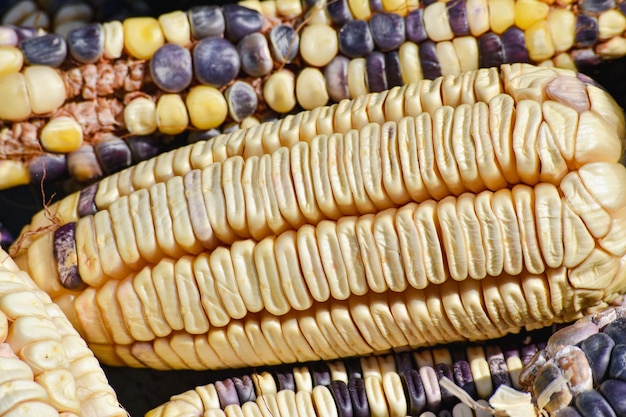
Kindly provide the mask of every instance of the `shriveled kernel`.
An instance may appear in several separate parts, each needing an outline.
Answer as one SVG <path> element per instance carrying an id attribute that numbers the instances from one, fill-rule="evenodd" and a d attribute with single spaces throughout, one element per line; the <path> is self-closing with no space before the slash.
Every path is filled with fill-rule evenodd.
<path id="1" fill-rule="evenodd" d="M 189 92 L 186 98 L 186 104 L 188 113 L 192 124 L 199 129 L 210 129 L 220 126 L 226 118 L 228 112 L 226 100 L 220 91 L 214 87 L 206 86 L 195 86 Z"/>
<path id="2" fill-rule="evenodd" d="M 265 101 L 272 110 L 281 113 L 287 113 L 293 109 L 296 105 L 295 86 L 295 76 L 291 71 L 284 69 L 273 73 L 269 78 L 268 78 L 263 87 L 263 96 Z"/>
<path id="3" fill-rule="evenodd" d="M 331 26 L 320 24 L 313 24 L 305 27 L 301 35 L 299 44 L 300 48 L 300 54 L 305 61 L 313 66 L 322 67 L 328 64 L 337 54 L 339 49 L 337 33 Z"/>
<path id="4" fill-rule="evenodd" d="M 134 57 L 140 59 L 147 59 L 151 58 L 155 51 L 161 47 L 165 42 L 163 33 L 160 24 L 156 19 L 149 17 L 138 17 L 134 18 L 128 18 L 123 21 L 124 37 L 124 46 L 128 53 Z"/>
<path id="5" fill-rule="evenodd" d="M 156 106 L 156 122 L 160 132 L 173 135 L 181 133 L 186 129 L 189 123 L 189 118 L 185 104 L 179 94 L 165 94 L 158 98 Z"/>
<path id="6" fill-rule="evenodd" d="M 124 109 L 124 122 L 129 133 L 139 135 L 147 135 L 157 130 L 156 108 L 155 104 L 150 98 L 140 97 L 131 101 Z"/>
<path id="7" fill-rule="evenodd" d="M 25 68 L 24 73 L 25 78 L 30 100 L 32 112 L 36 114 L 43 114 L 52 112 L 58 109 L 66 100 L 66 94 L 65 85 L 59 73 L 54 69 L 48 66 L 29 66 Z"/>
<path id="8" fill-rule="evenodd" d="M 11 46 L 0 46 L 0 78 L 7 74 L 14 73 L 18 72 L 22 68 L 24 60 L 23 54 L 17 47 Z"/>
<path id="9" fill-rule="evenodd" d="M 326 82 L 324 76 L 320 70 L 316 68 L 306 68 L 300 72 L 296 81 L 296 97 L 301 107 L 307 110 L 326 105 L 329 98 L 326 88 Z"/>
<path id="10" fill-rule="evenodd" d="M 49 152 L 68 153 L 76 150 L 83 144 L 83 131 L 81 126 L 74 118 L 67 116 L 60 116 L 50 120 L 42 130 L 40 139 L 43 148 Z"/>

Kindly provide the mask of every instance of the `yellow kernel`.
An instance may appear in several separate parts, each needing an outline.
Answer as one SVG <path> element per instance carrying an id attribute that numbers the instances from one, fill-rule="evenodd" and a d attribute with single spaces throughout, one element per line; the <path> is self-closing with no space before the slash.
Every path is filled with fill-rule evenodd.
<path id="1" fill-rule="evenodd" d="M 369 5 L 369 1 L 357 0 L 348 0 L 348 5 L 352 14 L 355 19 L 362 20 L 368 20 L 371 15 L 371 10 Z"/>
<path id="2" fill-rule="evenodd" d="M 189 21 L 187 15 L 181 11 L 174 11 L 172 12 L 160 15 L 158 19 L 164 36 L 168 43 L 172 43 L 180 45 L 185 47 L 191 44 L 191 30 Z"/>
<path id="3" fill-rule="evenodd" d="M 338 53 L 338 41 L 337 32 L 331 26 L 320 24 L 307 25 L 300 36 L 300 53 L 303 59 L 312 66 L 322 67 L 328 64 Z"/>
<path id="4" fill-rule="evenodd" d="M 220 91 L 213 87 L 207 86 L 195 86 L 190 91 L 186 99 L 187 110 L 192 124 L 199 129 L 210 129 L 220 126 L 226 118 L 227 114 L 227 103 L 224 97 Z"/>
<path id="5" fill-rule="evenodd" d="M 285 70 L 280 70 L 280 71 L 273 73 L 266 81 L 263 88 L 263 97 L 268 106 L 278 113 L 286 113 L 292 110 L 296 106 L 295 87 L 295 77 L 291 71 Z"/>
<path id="6" fill-rule="evenodd" d="M 22 185 L 28 184 L 30 181 L 30 177 L 28 168 L 22 161 L 16 160 L 7 160 L 0 160 L 0 189 L 7 189 Z"/>
<path id="7" fill-rule="evenodd" d="M 59 116 L 51 119 L 43 128 L 41 134 L 41 145 L 46 151 L 60 153 L 69 153 L 78 149 L 83 144 L 83 133 L 81 125 L 72 117 L 64 116 Z"/>
<path id="8" fill-rule="evenodd" d="M 116 59 L 120 57 L 122 53 L 124 45 L 124 29 L 122 23 L 118 21 L 112 21 L 103 24 L 104 38 L 104 56 L 109 59 Z"/>
<path id="9" fill-rule="evenodd" d="M 626 39 L 619 37 L 614 37 L 608 41 L 600 44 L 596 48 L 596 52 L 601 58 L 606 59 L 612 59 L 619 58 L 626 55 Z"/>
<path id="10" fill-rule="evenodd" d="M 309 67 L 301 71 L 296 80 L 296 93 L 297 101 L 303 109 L 309 110 L 318 107 L 325 106 L 328 102 L 329 98 L 323 73 L 319 69 Z"/>
<path id="11" fill-rule="evenodd" d="M 258 0 L 243 0 L 238 2 L 238 5 L 257 11 L 261 14 L 263 14 L 263 9 L 260 1 Z"/>
<path id="12" fill-rule="evenodd" d="M 132 56 L 139 59 L 150 59 L 154 53 L 164 44 L 164 36 L 159 23 L 156 19 L 149 17 L 126 18 L 123 23 L 124 33 L 124 45 L 128 53 Z"/>
<path id="13" fill-rule="evenodd" d="M 546 21 L 540 21 L 535 24 L 525 31 L 525 39 L 530 59 L 534 61 L 539 62 L 552 58 L 555 53 L 555 49 L 553 45 Z"/>
<path id="14" fill-rule="evenodd" d="M 0 77 L 11 73 L 15 73 L 20 71 L 23 65 L 23 55 L 20 49 L 16 47 L 10 46 L 0 46 Z"/>
<path id="15" fill-rule="evenodd" d="M 428 36 L 432 41 L 437 42 L 451 40 L 454 36 L 451 27 L 450 27 L 446 4 L 441 2 L 436 2 L 427 6 L 424 10 L 424 15 L 423 17 L 425 29 Z"/>
<path id="16" fill-rule="evenodd" d="M 466 0 L 466 10 L 469 28 L 472 35 L 477 37 L 489 31 L 490 27 L 490 21 L 488 0 Z"/>
<path id="17" fill-rule="evenodd" d="M 567 51 L 573 46 L 575 38 L 576 22 L 576 15 L 570 10 L 554 8 L 551 11 L 548 16 L 547 23 L 554 48 L 557 51 Z"/>
<path id="18" fill-rule="evenodd" d="M 626 29 L 626 17 L 622 13 L 615 9 L 611 9 L 601 14 L 598 18 L 598 31 L 600 39 L 608 39 L 612 37 L 621 35 Z"/>
<path id="19" fill-rule="evenodd" d="M 154 132 L 157 128 L 155 103 L 149 99 L 142 96 L 131 101 L 124 109 L 124 121 L 126 128 L 131 134 L 140 135 L 146 135 Z"/>
<path id="20" fill-rule="evenodd" d="M 156 115 L 157 123 L 160 132 L 171 135 L 182 133 L 187 127 L 189 123 L 189 119 L 185 105 L 181 97 L 177 94 L 164 94 L 158 99 L 156 107 Z"/>
<path id="21" fill-rule="evenodd" d="M 65 85 L 58 71 L 51 67 L 39 65 L 25 67 L 24 74 L 31 104 L 31 111 L 36 114 L 43 114 L 53 112 L 63 105 L 66 99 L 66 94 Z"/>
<path id="22" fill-rule="evenodd" d="M 405 17 L 408 13 L 407 6 L 407 0 L 382 0 L 383 9 L 388 12 L 395 13 Z"/>
<path id="23" fill-rule="evenodd" d="M 403 82 L 405 84 L 417 82 L 423 79 L 423 74 L 419 58 L 418 49 L 419 49 L 418 45 L 412 42 L 406 42 L 399 48 L 399 57 Z"/>
<path id="24" fill-rule="evenodd" d="M 26 82 L 24 75 L 20 73 L 11 73 L 0 78 L 0 97 L 4 98 L 0 102 L 0 118 L 9 121 L 19 121 L 27 119 L 31 113 L 31 109 Z"/>
<path id="25" fill-rule="evenodd" d="M 577 69 L 576 65 L 571 57 L 568 53 L 561 53 L 555 57 L 553 61 L 555 66 L 559 68 L 568 69 L 575 71 L 577 71 Z"/>
<path id="26" fill-rule="evenodd" d="M 515 25 L 521 29 L 525 30 L 540 20 L 546 19 L 550 10 L 549 6 L 543 2 L 536 0 L 518 0 L 515 4 Z"/>
<path id="27" fill-rule="evenodd" d="M 497 34 L 501 34 L 515 24 L 515 0 L 488 0 L 490 26 L 492 31 Z"/>

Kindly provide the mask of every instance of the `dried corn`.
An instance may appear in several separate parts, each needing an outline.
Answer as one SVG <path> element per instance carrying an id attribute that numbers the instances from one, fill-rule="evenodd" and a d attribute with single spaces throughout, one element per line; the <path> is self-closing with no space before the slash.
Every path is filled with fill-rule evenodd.
<path id="1" fill-rule="evenodd" d="M 8 58 L 1 68 L 0 91 L 13 98 L 0 107 L 0 138 L 11 145 L 2 188 L 40 179 L 39 167 L 32 155 L 81 152 L 76 140 L 61 148 L 47 145 L 40 134 L 51 117 L 71 117 L 77 122 L 69 128 L 73 132 L 79 124 L 89 149 L 107 135 L 149 134 L 156 131 L 172 135 L 188 129 L 212 128 L 253 115 L 262 120 L 269 109 L 281 113 L 312 109 L 330 102 L 382 91 L 407 83 L 510 62 L 531 62 L 570 68 L 626 54 L 626 42 L 621 35 L 626 28 L 626 19 L 617 5 L 586 6 L 591 1 L 549 5 L 536 0 L 433 3 L 419 7 L 392 3 L 373 11 L 363 0 L 315 7 L 303 14 L 296 2 L 282 1 L 242 2 L 243 7 L 237 5 L 194 7 L 186 13 L 178 10 L 156 18 L 130 18 L 124 21 L 90 25 L 70 31 L 67 42 L 54 34 L 31 38 L 17 45 L 18 34 L 10 35 L 12 28 L 2 28 L 7 34 L 2 53 Z M 47 94 L 51 104 L 43 110 L 32 106 L 37 101 L 27 89 L 16 90 L 28 77 L 21 69 L 24 61 L 28 65 L 61 65 L 62 71 L 52 70 L 46 79 L 54 77 L 64 81 L 65 90 Z M 92 169 L 89 175 L 75 171 L 73 163 L 70 174 L 85 182 L 101 175 L 104 170 Z M 212 117 L 203 117 L 199 102 L 213 109 Z M 228 91 L 235 79 L 239 85 L 239 95 Z M 30 82 L 47 85 L 39 77 Z M 287 66 L 280 71 L 273 73 L 272 68 Z"/>
<path id="2" fill-rule="evenodd" d="M 118 403 L 115 394 L 93 354 L 68 321 L 58 306 L 52 303 L 48 295 L 39 289 L 25 272 L 20 271 L 6 253 L 2 252 L 2 261 L 0 267 L 0 314 L 2 323 L 0 333 L 0 366 L 3 370 L 0 385 L 2 396 L 0 414 L 4 416 L 23 415 L 54 416 L 59 415 L 106 416 L 126 416 L 127 414 Z"/>
<path id="3" fill-rule="evenodd" d="M 59 228 L 25 240 L 15 261 L 30 272 L 39 286 L 51 294 L 104 362 L 119 365 L 149 366 L 164 369 L 190 367 L 213 369 L 337 358 L 451 341 L 485 339 L 578 317 L 585 308 L 610 302 L 622 291 L 624 274 L 620 265 L 626 251 L 621 238 L 624 231 L 622 211 L 626 171 L 618 162 L 622 149 L 623 117 L 608 95 L 566 71 L 516 65 L 502 67 L 502 86 L 492 70 L 439 79 L 346 103 L 350 120 L 333 119 L 328 132 L 316 132 L 305 138 L 295 121 L 305 120 L 303 114 L 264 127 L 220 137 L 203 144 L 205 166 L 192 169 L 193 148 L 184 148 L 149 161 L 135 169 L 156 174 L 142 184 L 126 184 L 112 190 L 119 196 L 103 205 L 98 200 L 99 187 L 58 202 Z M 467 87 L 445 91 L 444 81 L 461 86 L 464 80 L 472 80 Z M 588 132 L 603 130 L 605 141 L 590 140 Z M 447 98 L 454 107 L 428 100 Z M 35 218 L 31 231 L 47 225 Z M 561 85 L 569 85 L 568 95 L 559 94 Z M 49 272 L 57 270 L 57 279 L 50 279 Z M 113 184 L 129 175 L 123 171 Z"/>

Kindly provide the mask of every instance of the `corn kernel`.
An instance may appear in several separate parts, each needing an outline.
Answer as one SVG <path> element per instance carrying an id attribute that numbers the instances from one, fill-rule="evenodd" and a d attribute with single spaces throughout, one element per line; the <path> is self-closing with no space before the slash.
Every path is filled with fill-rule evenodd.
<path id="1" fill-rule="evenodd" d="M 555 9 L 557 8 L 551 10 L 548 16 L 547 22 L 552 42 L 556 51 L 567 51 L 573 46 L 575 38 L 576 24 L 576 16 L 572 11 L 564 9 Z"/>
<path id="2" fill-rule="evenodd" d="M 121 56 L 124 46 L 124 29 L 122 23 L 118 21 L 112 21 L 103 24 L 104 36 L 105 36 L 104 45 L 104 56 L 109 59 L 116 59 Z"/>
<path id="3" fill-rule="evenodd" d="M 423 74 L 419 57 L 418 45 L 412 42 L 406 42 L 399 48 L 399 56 L 403 81 L 405 84 L 417 82 L 423 79 Z"/>
<path id="4" fill-rule="evenodd" d="M 357 58 L 351 60 L 348 65 L 348 76 L 347 76 L 349 92 L 351 98 L 355 98 L 364 95 L 368 93 L 366 79 L 366 58 Z"/>
<path id="5" fill-rule="evenodd" d="M 473 36 L 478 37 L 490 30 L 490 20 L 488 0 L 466 0 L 466 6 L 467 16 L 470 32 Z"/>
<path id="6" fill-rule="evenodd" d="M 180 95 L 174 94 L 163 94 L 158 100 L 156 107 L 156 115 L 158 127 L 160 132 L 173 135 L 181 133 L 186 129 L 189 123 L 189 119 L 185 105 Z"/>
<path id="7" fill-rule="evenodd" d="M 368 1 L 356 0 L 348 0 L 349 7 L 352 14 L 355 19 L 364 20 L 368 20 L 371 15 L 371 11 L 370 6 Z"/>
<path id="8" fill-rule="evenodd" d="M 11 121 L 19 121 L 27 119 L 31 113 L 31 107 L 25 78 L 23 74 L 19 73 L 11 73 L 0 78 L 0 95 L 3 99 L 0 102 L 0 119 Z"/>
<path id="9" fill-rule="evenodd" d="M 296 80 L 296 94 L 297 100 L 301 107 L 307 110 L 326 105 L 329 99 L 328 93 L 326 89 L 326 82 L 323 74 L 318 68 L 306 68 L 301 71 Z"/>
<path id="10" fill-rule="evenodd" d="M 82 128 L 78 122 L 71 117 L 63 116 L 51 119 L 42 130 L 41 135 L 41 146 L 47 151 L 61 153 L 69 153 L 78 149 L 83 144 L 83 133 Z"/>
<path id="11" fill-rule="evenodd" d="M 134 57 L 140 59 L 150 59 L 156 50 L 160 48 L 164 43 L 164 36 L 159 23 L 156 19 L 149 17 L 140 17 L 136 18 L 128 18 L 123 21 L 124 35 L 124 46 L 128 53 Z"/>
<path id="12" fill-rule="evenodd" d="M 442 76 L 450 75 L 457 76 L 461 73 L 460 61 L 452 42 L 448 41 L 443 42 L 439 42 L 436 46 L 437 54 L 442 70 Z"/>
<path id="13" fill-rule="evenodd" d="M 0 189 L 7 189 L 30 183 L 30 178 L 28 166 L 21 161 L 17 160 L 7 160 L 0 160 Z"/>
<path id="14" fill-rule="evenodd" d="M 160 15 L 158 19 L 164 36 L 168 43 L 173 43 L 185 47 L 191 44 L 191 30 L 189 20 L 184 12 L 180 11 L 175 11 Z"/>
<path id="15" fill-rule="evenodd" d="M 608 39 L 612 37 L 621 35 L 626 29 L 626 17 L 622 13 L 615 9 L 611 9 L 601 14 L 598 18 L 598 31 L 600 39 Z"/>
<path id="16" fill-rule="evenodd" d="M 256 11 L 260 13 L 261 14 L 263 14 L 263 10 L 262 6 L 261 1 L 257 0 L 243 0 L 238 2 L 239 5 Z"/>
<path id="17" fill-rule="evenodd" d="M 186 106 L 192 124 L 199 129 L 210 129 L 220 126 L 226 118 L 227 114 L 227 103 L 224 97 L 220 91 L 213 87 L 207 86 L 195 86 L 190 91 L 186 99 Z"/>
<path id="18" fill-rule="evenodd" d="M 10 46 L 0 46 L 0 77 L 11 73 L 15 73 L 20 71 L 23 65 L 24 58 L 22 53 L 20 49 L 16 47 Z"/>
<path id="19" fill-rule="evenodd" d="M 536 0 L 518 0 L 515 4 L 515 25 L 521 29 L 525 30 L 540 20 L 546 19 L 551 8 L 543 2 Z"/>
<path id="20" fill-rule="evenodd" d="M 296 106 L 295 87 L 295 77 L 291 71 L 285 70 L 280 70 L 280 71 L 273 73 L 266 81 L 263 88 L 263 97 L 270 108 L 279 113 L 286 113 L 292 110 Z"/>
<path id="21" fill-rule="evenodd" d="M 157 129 L 157 125 L 155 103 L 150 99 L 144 97 L 140 97 L 131 101 L 124 109 L 124 122 L 128 131 L 132 134 L 141 135 L 146 135 L 152 133 Z"/>
<path id="22" fill-rule="evenodd" d="M 278 15 L 284 18 L 294 18 L 302 14 L 302 3 L 298 0 L 281 0 L 276 3 Z"/>
<path id="23" fill-rule="evenodd" d="M 525 39 L 530 59 L 534 61 L 538 62 L 550 59 L 555 53 L 555 49 L 551 39 L 550 33 L 548 29 L 548 25 L 546 21 L 539 21 L 525 31 Z"/>
<path id="24" fill-rule="evenodd" d="M 261 14 L 267 18 L 273 18 L 277 17 L 277 6 L 275 1 L 273 0 L 265 0 L 261 2 L 260 1 L 261 13 Z"/>
<path id="25" fill-rule="evenodd" d="M 478 43 L 475 37 L 470 36 L 466 36 L 453 39 L 452 42 L 459 60 L 462 72 L 478 70 L 479 66 L 479 56 Z"/>
<path id="26" fill-rule="evenodd" d="M 30 100 L 32 112 L 36 114 L 43 114 L 53 112 L 63 105 L 67 97 L 64 83 L 58 71 L 51 67 L 47 66 L 33 65 L 25 68 L 24 73 L 25 78 Z"/>
<path id="27" fill-rule="evenodd" d="M 436 2 L 427 6 L 424 10 L 424 14 L 423 18 L 426 32 L 432 41 L 437 42 L 449 40 L 453 39 L 454 35 L 450 26 L 448 16 L 446 3 Z"/>
<path id="28" fill-rule="evenodd" d="M 492 31 L 497 34 L 501 34 L 515 24 L 515 0 L 488 0 L 489 14 L 489 23 Z"/>
<path id="29" fill-rule="evenodd" d="M 605 59 L 613 59 L 622 57 L 626 55 L 626 39 L 619 37 L 614 37 L 608 41 L 597 45 L 596 49 L 596 53 L 601 57 Z"/>
<path id="30" fill-rule="evenodd" d="M 311 65 L 319 67 L 326 66 L 337 54 L 339 49 L 339 45 L 337 33 L 332 27 L 321 24 L 307 25 L 301 34 L 300 43 L 300 53 L 303 59 Z"/>
<path id="31" fill-rule="evenodd" d="M 405 17 L 408 13 L 407 3 L 406 0 L 382 0 L 383 9 L 388 12 L 395 13 Z"/>

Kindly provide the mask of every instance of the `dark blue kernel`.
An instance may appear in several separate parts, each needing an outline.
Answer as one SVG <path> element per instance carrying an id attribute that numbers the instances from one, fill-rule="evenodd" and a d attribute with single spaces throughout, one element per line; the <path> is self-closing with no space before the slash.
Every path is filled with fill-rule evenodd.
<path id="1" fill-rule="evenodd" d="M 324 70 L 324 75 L 326 83 L 326 88 L 330 98 L 336 102 L 350 98 L 349 89 L 347 81 L 347 76 L 349 61 L 349 59 L 342 55 L 337 55 L 326 67 Z"/>
<path id="2" fill-rule="evenodd" d="M 66 177 L 68 174 L 66 163 L 66 158 L 65 154 L 53 154 L 45 153 L 47 154 L 40 155 L 32 159 L 29 164 L 29 173 L 31 184 L 40 184 L 41 181 L 48 182 Z"/>
<path id="3" fill-rule="evenodd" d="M 581 0 L 579 3 L 579 7 L 583 10 L 587 12 L 596 13 L 600 13 L 615 7 L 615 0 Z"/>
<path id="4" fill-rule="evenodd" d="M 343 361 L 345 366 L 348 379 L 357 378 L 357 379 L 362 378 L 362 370 L 361 363 L 359 358 L 348 358 Z"/>
<path id="5" fill-rule="evenodd" d="M 570 54 L 576 66 L 579 68 L 587 66 L 595 66 L 599 65 L 602 61 L 592 48 L 585 48 L 583 49 L 576 49 L 572 50 Z"/>
<path id="6" fill-rule="evenodd" d="M 382 12 L 372 16 L 369 22 L 370 27 L 375 44 L 379 50 L 385 52 L 397 49 L 405 42 L 405 29 L 403 17 L 397 14 Z"/>
<path id="7" fill-rule="evenodd" d="M 125 141 L 117 137 L 111 135 L 101 140 L 94 145 L 94 150 L 100 165 L 105 173 L 106 174 L 117 172 L 131 165 L 132 161 L 132 154 L 130 149 Z"/>
<path id="8" fill-rule="evenodd" d="M 98 183 L 93 183 L 81 189 L 77 206 L 77 210 L 79 217 L 83 217 L 94 214 L 98 211 L 97 207 L 95 203 L 95 197 L 98 190 Z"/>
<path id="9" fill-rule="evenodd" d="M 221 409 L 223 409 L 229 405 L 240 405 L 235 385 L 232 379 L 229 378 L 222 381 L 216 381 L 214 384 L 218 397 L 220 404 Z"/>
<path id="10" fill-rule="evenodd" d="M 63 37 L 56 34 L 49 34 L 31 38 L 20 42 L 19 46 L 23 53 L 27 63 L 33 65 L 43 65 L 57 67 L 63 63 L 67 54 L 67 46 Z"/>
<path id="11" fill-rule="evenodd" d="M 160 153 L 164 147 L 162 137 L 158 135 L 148 135 L 144 136 L 133 136 L 126 138 L 126 142 L 131 151 L 133 159 L 133 164 L 146 160 Z"/>
<path id="12" fill-rule="evenodd" d="M 12 28 L 15 32 L 17 36 L 19 42 L 37 37 L 37 28 L 21 26 L 12 26 Z"/>
<path id="13" fill-rule="evenodd" d="M 426 409 L 426 396 L 422 380 L 417 370 L 413 369 L 400 375 L 407 401 L 407 407 L 408 415 L 417 416 Z"/>
<path id="14" fill-rule="evenodd" d="M 505 62 L 505 53 L 502 41 L 498 35 L 492 32 L 487 32 L 478 39 L 479 61 L 480 68 L 498 67 Z"/>
<path id="15" fill-rule="evenodd" d="M 465 0 L 451 0 L 446 4 L 448 13 L 448 18 L 451 29 L 455 36 L 464 36 L 469 34 L 469 24 L 468 24 L 466 8 L 465 4 Z"/>
<path id="16" fill-rule="evenodd" d="M 242 404 L 246 402 L 251 402 L 256 401 L 257 397 L 256 390 L 254 383 L 251 376 L 246 374 L 239 377 L 232 377 L 239 399 L 239 403 Z"/>
<path id="17" fill-rule="evenodd" d="M 504 49 L 504 55 L 505 63 L 529 63 L 530 61 L 526 47 L 524 31 L 514 26 L 513 26 L 501 35 L 501 39 Z"/>
<path id="18" fill-rule="evenodd" d="M 398 51 L 392 51 L 385 54 L 385 70 L 388 88 L 390 89 L 394 87 L 403 85 L 401 66 Z"/>
<path id="19" fill-rule="evenodd" d="M 370 417 L 370 412 L 364 380 L 360 378 L 351 378 L 348 382 L 348 389 L 352 405 L 353 417 Z"/>
<path id="20" fill-rule="evenodd" d="M 330 371 L 327 365 L 323 362 L 315 362 L 310 365 L 309 368 L 312 378 L 313 385 L 314 387 L 319 385 L 324 386 L 328 386 L 331 382 L 331 376 Z"/>
<path id="21" fill-rule="evenodd" d="M 224 34 L 225 28 L 225 23 L 223 14 L 221 8 L 217 6 L 196 6 L 189 9 L 188 13 L 188 17 L 190 24 L 193 37 L 197 40 L 203 39 L 207 37 L 220 37 Z"/>
<path id="22" fill-rule="evenodd" d="M 494 390 L 503 385 L 511 386 L 512 384 L 504 356 L 500 348 L 496 346 L 488 345 L 485 349 L 493 384 Z"/>
<path id="23" fill-rule="evenodd" d="M 372 13 L 380 12 L 384 11 L 384 7 L 382 3 L 382 0 L 369 0 L 370 9 Z"/>
<path id="24" fill-rule="evenodd" d="M 237 81 L 227 88 L 224 95 L 228 105 L 229 113 L 233 120 L 239 122 L 245 118 L 254 114 L 258 106 L 258 98 L 256 93 L 252 87 L 248 83 L 241 81 Z"/>
<path id="25" fill-rule="evenodd" d="M 76 258 L 75 222 L 70 222 L 59 227 L 54 233 L 54 238 L 53 253 L 57 266 L 58 277 L 61 284 L 64 288 L 71 290 L 76 290 L 81 289 L 84 285 L 79 273 Z"/>
<path id="26" fill-rule="evenodd" d="M 610 323 L 603 329 L 603 333 L 607 335 L 613 339 L 616 344 L 622 344 L 626 345 L 626 317 L 619 317 Z"/>
<path id="27" fill-rule="evenodd" d="M 615 413 L 605 398 L 598 391 L 592 390 L 581 392 L 575 399 L 575 405 L 582 417 L 616 417 Z"/>
<path id="28" fill-rule="evenodd" d="M 423 18 L 423 8 L 419 8 L 411 12 L 406 16 L 405 20 L 405 24 L 406 36 L 407 40 L 417 43 L 420 43 L 428 39 L 428 36 L 425 29 Z"/>
<path id="29" fill-rule="evenodd" d="M 264 20 L 263 16 L 257 11 L 235 4 L 227 4 L 222 8 L 226 25 L 226 36 L 230 41 L 235 43 L 237 42 L 247 35 L 261 30 L 263 26 Z"/>
<path id="30" fill-rule="evenodd" d="M 444 387 L 440 387 L 441 393 L 441 404 L 444 409 L 451 409 L 460 400 Z M 435 365 L 435 372 L 439 381 L 444 377 L 448 378 L 449 380 L 453 381 L 453 372 L 447 364 L 439 363 Z"/>
<path id="31" fill-rule="evenodd" d="M 351 417 L 353 414 L 352 405 L 349 392 L 348 387 L 346 383 L 342 381 L 332 381 L 328 387 L 332 395 L 336 405 L 339 417 Z"/>
<path id="32" fill-rule="evenodd" d="M 352 20 L 347 23 L 340 29 L 338 37 L 339 43 L 339 48 L 343 55 L 352 58 L 363 57 L 371 53 L 374 49 L 374 42 L 370 28 L 367 22 L 362 20 Z"/>
<path id="33" fill-rule="evenodd" d="M 452 369 L 455 383 L 469 394 L 474 398 L 477 396 L 476 387 L 471 370 L 469 363 L 465 360 L 461 360 L 459 361 L 455 361 Z"/>
<path id="34" fill-rule="evenodd" d="M 582 47 L 586 47 L 593 46 L 598 40 L 598 24 L 596 18 L 588 15 L 582 14 L 578 14 L 577 17 L 575 33 L 575 42 L 577 46 Z"/>
<path id="35" fill-rule="evenodd" d="M 616 344 L 613 349 L 611 355 L 608 372 L 609 378 L 618 379 L 626 381 L 626 345 L 622 344 Z"/>
<path id="36" fill-rule="evenodd" d="M 342 26 L 349 21 L 353 20 L 353 16 L 350 10 L 348 5 L 347 0 L 331 0 L 326 5 L 327 11 L 333 23 L 338 26 Z"/>
<path id="37" fill-rule="evenodd" d="M 596 386 L 606 378 L 611 356 L 615 343 L 611 337 L 603 333 L 596 333 L 580 343 L 580 348 L 585 354 L 591 368 L 594 386 Z"/>
<path id="38" fill-rule="evenodd" d="M 81 63 L 88 64 L 96 62 L 101 56 L 104 50 L 104 31 L 102 25 L 98 23 L 92 23 L 74 29 L 67 34 L 67 42 L 70 55 L 77 61 Z"/>
<path id="39" fill-rule="evenodd" d="M 269 73 L 272 69 L 274 63 L 265 36 L 258 32 L 247 35 L 238 42 L 237 49 L 239 54 L 241 65 L 241 69 L 247 74 L 253 77 L 260 77 Z"/>
<path id="40" fill-rule="evenodd" d="M 176 44 L 168 43 L 159 48 L 154 54 L 150 61 L 150 75 L 155 84 L 161 89 L 170 93 L 177 93 L 187 88 L 191 83 L 193 76 L 193 69 L 191 55 L 188 49 Z"/>
<path id="41" fill-rule="evenodd" d="M 203 39 L 197 43 L 193 50 L 193 54 L 194 74 L 199 81 L 204 84 L 219 87 L 226 85 L 234 79 L 239 72 L 240 66 L 240 59 L 236 49 L 230 42 L 222 38 L 214 38 L 212 37 Z"/>
<path id="42" fill-rule="evenodd" d="M 436 48 L 435 44 L 431 41 L 426 41 L 421 44 L 420 45 L 418 53 L 424 77 L 424 78 L 429 79 L 434 79 L 441 76 L 441 67 L 437 55 Z"/>
<path id="43" fill-rule="evenodd" d="M 387 83 L 385 71 L 385 57 L 383 53 L 376 51 L 366 56 L 366 84 L 369 92 L 379 92 L 387 90 Z"/>
<path id="44" fill-rule="evenodd" d="M 398 353 L 394 354 L 394 358 L 396 366 L 396 373 L 401 374 L 415 368 L 412 358 L 411 354 L 407 352 Z"/>
<path id="45" fill-rule="evenodd" d="M 609 379 L 602 382 L 598 388 L 598 390 L 609 403 L 618 416 L 622 416 L 626 415 L 626 382 L 613 379 Z"/>
<path id="46" fill-rule="evenodd" d="M 275 378 L 278 383 L 277 387 L 279 391 L 288 390 L 295 392 L 297 388 L 295 382 L 295 378 L 292 372 L 288 370 L 280 370 L 275 373 Z"/>
<path id="47" fill-rule="evenodd" d="M 274 58 L 277 61 L 281 63 L 289 63 L 297 56 L 299 48 L 299 36 L 295 29 L 288 25 L 281 24 L 272 28 L 269 35 L 271 52 Z"/>

